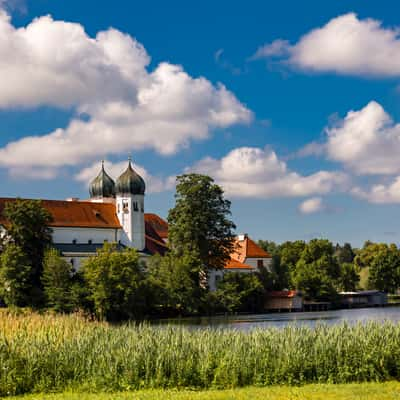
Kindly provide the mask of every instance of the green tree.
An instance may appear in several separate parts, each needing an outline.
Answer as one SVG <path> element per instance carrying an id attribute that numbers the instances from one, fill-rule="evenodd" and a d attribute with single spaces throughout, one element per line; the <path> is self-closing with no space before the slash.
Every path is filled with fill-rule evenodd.
<path id="1" fill-rule="evenodd" d="M 339 286 L 342 291 L 355 291 L 360 281 L 360 276 L 355 265 L 349 262 L 345 262 L 340 265 L 340 273 Z"/>
<path id="2" fill-rule="evenodd" d="M 265 293 L 263 285 L 256 274 L 245 274 L 230 272 L 226 272 L 218 285 L 217 289 L 214 294 L 219 309 L 219 311 L 235 312 L 239 311 L 252 312 L 262 311 L 263 307 L 264 295 Z"/>
<path id="3" fill-rule="evenodd" d="M 56 249 L 49 249 L 45 251 L 44 260 L 42 280 L 44 291 L 48 306 L 59 312 L 68 312 L 71 308 L 71 294 L 73 267 L 66 260 L 62 258 Z"/>
<path id="4" fill-rule="evenodd" d="M 335 255 L 337 258 L 339 264 L 349 263 L 353 263 L 355 257 L 355 253 L 350 243 L 346 243 L 342 246 L 341 247 L 338 243 L 336 246 Z"/>
<path id="5" fill-rule="evenodd" d="M 22 251 L 27 257 L 32 268 L 32 285 L 37 288 L 41 288 L 41 280 L 44 251 L 47 246 L 51 243 L 51 230 L 49 227 L 52 218 L 48 211 L 44 208 L 39 200 L 27 200 L 18 199 L 6 203 L 3 213 L 7 222 L 6 229 L 8 242 L 11 242 L 20 247 Z"/>
<path id="6" fill-rule="evenodd" d="M 286 288 L 294 290 L 295 286 L 292 279 L 295 274 L 296 266 L 307 244 L 303 241 L 298 240 L 293 242 L 289 241 L 285 242 L 279 246 L 279 259 L 275 268 L 279 270 L 279 274 L 282 284 L 280 285 L 282 289 Z"/>
<path id="7" fill-rule="evenodd" d="M 153 256 L 148 264 L 148 277 L 149 289 L 151 293 L 153 311 L 159 314 L 178 314 L 180 315 L 195 314 L 200 310 L 203 297 L 206 291 L 206 284 L 199 285 L 199 278 L 201 275 L 201 267 L 198 256 L 193 254 L 185 253 L 178 257 L 172 253 L 168 253 L 162 257 L 158 255 Z"/>
<path id="8" fill-rule="evenodd" d="M 88 290 L 90 298 L 93 302 L 95 312 L 98 318 L 115 321 L 123 319 L 129 319 L 141 317 L 145 311 L 146 304 L 144 283 L 145 277 L 142 266 L 139 260 L 139 256 L 136 250 L 131 248 L 118 252 L 115 244 L 105 243 L 95 256 L 88 258 L 82 267 L 84 277 Z"/>
<path id="9" fill-rule="evenodd" d="M 170 210 L 168 217 L 169 227 L 169 243 L 171 252 L 178 256 L 185 254 L 197 254 L 205 273 L 209 268 L 222 269 L 225 265 L 234 249 L 234 233 L 235 225 L 230 219 L 230 201 L 225 199 L 222 188 L 214 183 L 213 179 L 208 176 L 193 173 L 177 176 L 176 203 L 174 208 Z"/>
<path id="10" fill-rule="evenodd" d="M 306 298 L 324 301 L 332 300 L 337 295 L 337 288 L 340 276 L 340 268 L 334 255 L 334 248 L 331 242 L 327 240 L 315 239 L 309 242 L 305 247 L 298 262 L 297 262 L 293 276 L 293 281 L 297 289 L 302 291 Z"/>
<path id="11" fill-rule="evenodd" d="M 31 292 L 31 285 L 32 267 L 30 264 L 28 259 L 20 247 L 12 243 L 10 243 L 4 247 L 3 252 L 0 257 L 0 296 L 7 306 L 25 306 L 29 304 L 29 295 Z"/>
<path id="12" fill-rule="evenodd" d="M 381 246 L 371 261 L 369 269 L 369 275 L 368 282 L 369 288 L 383 291 L 391 293 L 395 292 L 400 285 L 400 254 L 397 245 L 393 244 L 389 246 L 387 245 Z"/>

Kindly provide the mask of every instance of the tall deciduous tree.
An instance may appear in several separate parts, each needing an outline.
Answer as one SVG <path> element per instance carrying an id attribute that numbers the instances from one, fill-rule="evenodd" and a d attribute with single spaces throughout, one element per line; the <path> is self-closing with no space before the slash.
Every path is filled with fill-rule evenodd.
<path id="1" fill-rule="evenodd" d="M 297 262 L 293 278 L 296 288 L 304 292 L 305 297 L 318 300 L 331 300 L 336 294 L 340 276 L 340 268 L 334 253 L 334 248 L 331 242 L 324 240 L 314 239 L 309 242 L 304 249 L 298 262 Z"/>
<path id="2" fill-rule="evenodd" d="M 49 249 L 45 252 L 43 270 L 42 281 L 48 306 L 52 308 L 56 311 L 65 312 L 71 310 L 71 295 L 73 266 L 61 257 L 56 249 Z"/>
<path id="3" fill-rule="evenodd" d="M 29 299 L 32 287 L 31 285 L 32 267 L 30 264 L 28 259 L 20 247 L 12 243 L 6 245 L 0 259 L 0 296 L 7 306 L 24 306 L 29 305 Z"/>
<path id="4" fill-rule="evenodd" d="M 394 293 L 400 286 L 400 254 L 399 250 L 395 244 L 387 245 L 380 246 L 380 247 L 371 261 L 369 268 L 368 286 L 372 289 L 376 289 L 387 292 Z"/>
<path id="5" fill-rule="evenodd" d="M 8 240 L 21 248 L 22 251 L 26 256 L 32 266 L 32 285 L 36 287 L 41 287 L 41 278 L 44 253 L 45 248 L 51 243 L 51 230 L 48 226 L 52 220 L 50 213 L 42 206 L 40 200 L 28 200 L 16 199 L 15 201 L 7 202 L 3 213 L 8 222 L 6 226 L 7 236 Z"/>
<path id="6" fill-rule="evenodd" d="M 229 259 L 234 247 L 234 233 L 235 225 L 230 219 L 231 213 L 230 209 L 231 203 L 224 196 L 222 188 L 215 183 L 211 177 L 193 173 L 177 176 L 176 199 L 176 206 L 170 210 L 168 217 L 169 227 L 169 240 L 171 251 L 178 256 L 184 254 L 197 254 L 205 271 L 210 268 L 222 269 Z"/>
<path id="7" fill-rule="evenodd" d="M 148 267 L 148 281 L 152 297 L 152 307 L 155 312 L 159 314 L 170 314 L 170 313 L 183 315 L 188 314 L 194 314 L 199 311 L 205 290 L 198 282 L 201 271 L 201 265 L 197 256 L 186 253 L 177 257 L 171 252 L 162 257 L 158 255 L 153 256 L 150 261 Z"/>
<path id="8" fill-rule="evenodd" d="M 97 254 L 87 259 L 83 266 L 83 273 L 88 289 L 91 300 L 93 301 L 95 312 L 100 319 L 115 320 L 136 318 L 141 316 L 144 310 L 145 304 L 145 292 L 144 287 L 145 278 L 143 270 L 139 260 L 139 256 L 136 250 L 130 248 L 118 252 L 115 244 L 105 243 L 102 249 L 98 250 Z"/>

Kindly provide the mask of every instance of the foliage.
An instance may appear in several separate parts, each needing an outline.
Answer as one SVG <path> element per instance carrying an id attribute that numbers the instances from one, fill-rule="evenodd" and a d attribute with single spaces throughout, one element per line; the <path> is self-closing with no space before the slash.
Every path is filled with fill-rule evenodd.
<path id="1" fill-rule="evenodd" d="M 259 386 L 280 385 L 302 385 L 308 383 L 338 383 L 398 380 L 400 376 L 400 325 L 387 322 L 331 326 L 320 325 L 315 328 L 292 326 L 281 329 L 258 329 L 245 332 L 234 330 L 190 329 L 174 326 L 154 327 L 147 325 L 132 325 L 112 326 L 102 323 L 88 322 L 76 316 L 32 315 L 18 316 L 4 313 L 0 319 L 0 396 L 26 393 L 55 392 L 70 389 L 89 392 L 102 391 L 110 392 L 148 388 L 228 388 L 255 385 Z"/>
<path id="2" fill-rule="evenodd" d="M 0 296 L 7 306 L 26 306 L 29 302 L 29 297 L 32 288 L 31 284 L 32 268 L 27 257 L 23 252 L 21 248 L 13 243 L 10 243 L 5 246 L 4 250 L 0 257 Z"/>
<path id="3" fill-rule="evenodd" d="M 340 271 L 341 269 L 340 275 L 339 284 L 341 291 L 353 291 L 357 290 L 358 285 L 360 281 L 360 276 L 355 265 L 353 263 L 345 262 L 340 265 Z"/>
<path id="4" fill-rule="evenodd" d="M 295 271 L 292 278 L 296 288 L 303 292 L 306 298 L 324 301 L 332 300 L 337 292 L 337 286 L 340 276 L 340 268 L 334 255 L 334 249 L 332 243 L 327 240 L 317 239 L 313 239 L 305 246 L 300 258 L 296 264 Z"/>
<path id="5" fill-rule="evenodd" d="M 148 277 L 149 289 L 152 294 L 152 309 L 159 314 L 194 314 L 198 312 L 201 306 L 201 301 L 205 292 L 205 288 L 200 285 L 202 269 L 197 256 L 189 253 L 184 253 L 181 257 L 176 257 L 174 253 L 168 253 L 162 257 L 158 255 L 151 257 L 148 267 Z"/>
<path id="6" fill-rule="evenodd" d="M 142 316 L 145 304 L 144 272 L 140 265 L 138 253 L 135 249 L 129 248 L 122 251 L 116 251 L 116 244 L 105 243 L 95 256 L 88 258 L 82 266 L 83 273 L 90 297 L 93 302 L 96 315 L 101 319 L 113 320 L 128 319 Z"/>
<path id="7" fill-rule="evenodd" d="M 220 306 L 220 311 L 234 312 L 241 311 L 252 312 L 261 311 L 263 308 L 264 293 L 264 288 L 259 277 L 255 274 L 249 274 L 229 272 L 224 274 L 223 279 L 218 284 L 217 289 L 214 294 L 218 305 Z"/>
<path id="8" fill-rule="evenodd" d="M 225 199 L 222 188 L 214 183 L 213 179 L 208 176 L 193 173 L 177 176 L 176 196 L 176 203 L 174 208 L 170 210 L 168 217 L 169 229 L 169 244 L 172 252 L 178 256 L 185 254 L 197 254 L 205 271 L 212 268 L 222 269 L 229 259 L 234 247 L 234 239 L 233 230 L 236 226 L 230 219 L 230 201 Z"/>
<path id="9" fill-rule="evenodd" d="M 71 308 L 71 296 L 73 268 L 66 260 L 62 258 L 56 249 L 49 249 L 45 251 L 44 260 L 42 281 L 48 306 L 56 311 L 63 312 L 69 311 Z"/>
<path id="10" fill-rule="evenodd" d="M 390 292 L 394 292 L 400 285 L 400 252 L 395 244 L 391 244 L 366 242 L 363 248 L 359 251 L 354 260 L 355 265 L 361 270 L 361 274 L 364 270 L 368 270 L 368 288 Z"/>
<path id="11" fill-rule="evenodd" d="M 355 253 L 350 243 L 346 243 L 342 246 L 341 247 L 338 243 L 336 246 L 335 253 L 337 260 L 340 265 L 346 263 L 351 264 L 349 263 L 353 263 L 355 257 Z"/>
<path id="12" fill-rule="evenodd" d="M 389 246 L 381 247 L 380 251 L 375 256 L 371 262 L 369 270 L 368 286 L 371 288 L 391 293 L 395 292 L 400 285 L 400 253 L 398 249 L 394 244 Z"/>
<path id="13" fill-rule="evenodd" d="M 7 235 L 8 240 L 20 247 L 22 251 L 27 257 L 29 262 L 32 266 L 32 285 L 37 288 L 40 288 L 41 284 L 40 278 L 42 273 L 42 269 L 44 253 L 45 248 L 51 243 L 51 230 L 49 227 L 52 218 L 48 211 L 42 206 L 40 200 L 28 200 L 16 199 L 15 201 L 6 203 L 3 213 L 8 223 L 6 227 Z"/>

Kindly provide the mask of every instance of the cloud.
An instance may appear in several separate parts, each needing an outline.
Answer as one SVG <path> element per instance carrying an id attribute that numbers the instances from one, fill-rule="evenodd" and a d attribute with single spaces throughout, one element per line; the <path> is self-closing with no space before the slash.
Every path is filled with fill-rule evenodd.
<path id="1" fill-rule="evenodd" d="M 54 20 L 49 16 L 38 18 L 25 27 L 15 29 L 5 11 L 0 11 L 0 74 L 2 78 L 2 89 L 0 93 L 0 109 L 20 107 L 33 108 L 43 105 L 72 109 L 77 112 L 65 129 L 58 129 L 43 136 L 30 136 L 8 144 L 0 150 L 0 167 L 19 168 L 27 165 L 36 168 L 45 168 L 79 164 L 113 154 L 126 153 L 134 149 L 151 149 L 165 155 L 172 154 L 189 145 L 191 141 L 207 139 L 213 130 L 252 121 L 252 113 L 230 92 L 222 84 L 214 85 L 203 77 L 193 78 L 184 71 L 182 67 L 168 63 L 161 63 L 150 71 L 148 67 L 150 58 L 143 46 L 133 38 L 114 29 L 98 32 L 94 38 L 88 36 L 80 24 Z M 79 118 L 83 112 L 86 119 Z"/>
<path id="2" fill-rule="evenodd" d="M 400 77 L 400 28 L 384 28 L 380 21 L 372 19 L 359 19 L 355 13 L 348 13 L 332 19 L 324 26 L 312 30 L 300 38 L 298 42 L 291 46 L 288 41 L 279 39 L 258 49 L 253 58 L 268 58 L 280 56 L 287 63 L 297 68 L 317 72 L 334 72 L 340 74 L 379 77 Z"/>
<path id="3" fill-rule="evenodd" d="M 278 39 L 268 44 L 264 45 L 259 48 L 256 52 L 249 60 L 255 60 L 265 58 L 286 56 L 290 54 L 290 47 L 291 49 L 290 43 L 286 40 Z"/>
<path id="4" fill-rule="evenodd" d="M 152 175 L 144 168 L 140 165 L 134 164 L 133 167 L 138 174 L 143 178 L 146 184 L 146 193 L 157 193 L 173 189 L 175 185 L 175 176 L 164 178 Z M 81 170 L 75 177 L 76 180 L 87 185 L 97 176 L 101 168 L 98 162 L 91 165 Z M 127 169 L 127 161 L 125 161 L 114 163 L 106 160 L 104 163 L 106 172 L 116 181 L 119 176 Z"/>
<path id="5" fill-rule="evenodd" d="M 273 150 L 248 147 L 242 147 L 233 150 L 221 159 L 205 158 L 187 170 L 208 174 L 213 177 L 224 189 L 229 196 L 236 197 L 270 198 L 275 197 L 301 197 L 319 194 L 325 194 L 335 190 L 343 190 L 349 183 L 348 176 L 342 172 L 332 171 L 319 171 L 313 174 L 304 176 L 288 169 L 287 164 L 279 159 Z"/>
<path id="6" fill-rule="evenodd" d="M 326 128 L 327 138 L 325 149 L 327 156 L 332 160 L 343 163 L 347 168 L 358 174 L 376 174 L 385 175 L 400 173 L 400 165 L 399 161 L 400 147 L 400 124 L 394 123 L 390 116 L 386 113 L 382 106 L 374 101 L 372 101 L 359 111 L 349 111 L 344 119 L 337 122 L 335 126 Z"/>
<path id="7" fill-rule="evenodd" d="M 381 204 L 400 203 L 400 176 L 396 176 L 389 184 L 380 184 L 372 185 L 372 187 L 365 189 L 360 187 L 356 187 L 352 189 L 351 193 L 355 196 L 361 199 L 366 200 L 371 203 Z"/>
<path id="8" fill-rule="evenodd" d="M 236 67 L 229 61 L 224 57 L 224 49 L 219 49 L 215 52 L 214 57 L 214 59 L 217 65 L 218 65 L 222 68 L 227 70 L 233 75 L 239 75 L 243 72 L 240 67 Z"/>
<path id="9" fill-rule="evenodd" d="M 321 212 L 326 210 L 327 209 L 321 197 L 314 197 L 309 199 L 308 199 L 303 202 L 299 205 L 299 211 L 303 214 L 311 214 Z"/>

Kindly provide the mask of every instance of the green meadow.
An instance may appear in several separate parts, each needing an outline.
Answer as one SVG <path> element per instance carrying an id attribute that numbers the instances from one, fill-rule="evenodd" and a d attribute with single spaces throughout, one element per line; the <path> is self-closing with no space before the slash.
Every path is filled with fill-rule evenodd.
<path id="1" fill-rule="evenodd" d="M 245 400 L 321 400 L 397 400 L 400 395 L 400 383 L 396 382 L 391 382 L 387 383 L 377 383 L 355 384 L 338 385 L 330 384 L 308 385 L 301 387 L 242 388 L 242 389 L 198 391 L 200 392 L 184 390 L 179 391 L 169 390 L 145 390 L 134 392 L 106 393 L 96 394 L 67 392 L 62 394 L 32 395 L 21 397 L 16 397 L 9 399 L 20 400 L 130 400 Z"/>
<path id="2" fill-rule="evenodd" d="M 85 392 L 129 392 L 141 390 L 135 394 L 105 395 L 75 395 L 81 399 L 140 398 L 205 398 L 212 393 L 213 398 L 254 398 L 266 394 L 272 398 L 292 398 L 303 390 L 316 391 L 314 396 L 325 396 L 322 392 L 341 390 L 351 396 L 352 391 L 375 390 L 389 396 L 399 389 L 398 384 L 342 386 L 311 386 L 299 389 L 295 386 L 313 383 L 333 384 L 394 381 L 400 378 L 400 326 L 388 322 L 352 326 L 344 325 L 329 327 L 321 325 L 314 329 L 296 326 L 280 329 L 258 329 L 248 332 L 204 329 L 198 330 L 169 326 L 160 328 L 144 324 L 116 326 L 86 320 L 78 315 L 63 316 L 31 314 L 19 315 L 5 312 L 0 314 L 0 396 L 6 396 L 41 393 Z M 201 390 L 228 389 L 228 392 L 165 392 L 140 392 L 149 389 L 180 389 Z M 234 397 L 230 390 L 247 386 L 258 387 L 236 391 Z M 64 395 L 45 397 L 40 394 L 38 398 L 62 399 Z M 75 398 L 69 393 L 66 398 Z M 274 388 L 282 384 L 285 388 Z"/>

